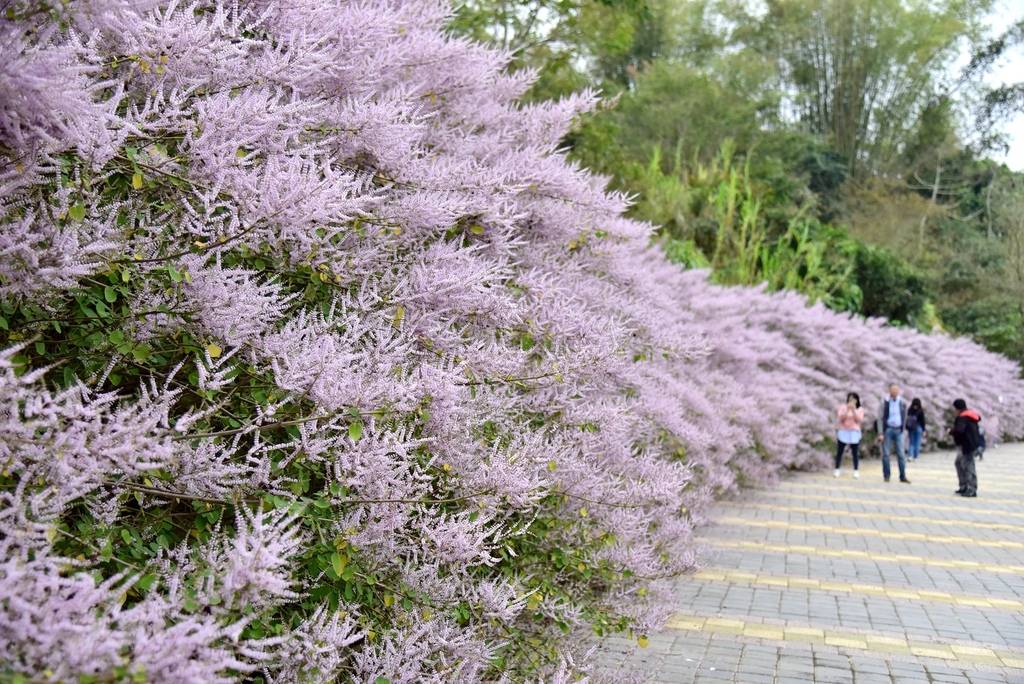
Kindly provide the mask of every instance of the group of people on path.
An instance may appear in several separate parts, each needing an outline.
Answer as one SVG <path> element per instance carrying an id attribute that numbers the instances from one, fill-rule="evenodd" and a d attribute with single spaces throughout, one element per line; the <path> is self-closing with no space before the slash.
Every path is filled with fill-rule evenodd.
<path id="1" fill-rule="evenodd" d="M 882 468 L 884 481 L 889 483 L 891 476 L 890 455 L 895 449 L 900 482 L 910 484 L 906 471 L 907 459 L 915 460 L 919 458 L 923 438 L 927 432 L 926 416 L 920 399 L 915 398 L 908 404 L 900 394 L 900 387 L 895 383 L 891 383 L 888 395 L 881 400 L 876 417 L 877 440 L 882 444 Z M 972 498 L 977 496 L 977 482 L 975 458 L 981 458 L 984 448 L 984 432 L 980 426 L 981 416 L 968 408 L 964 399 L 957 399 L 952 403 L 958 415 L 948 432 L 959 449 L 955 464 L 960 486 L 955 494 Z M 838 407 L 837 446 L 834 477 L 840 478 L 842 459 L 846 446 L 850 447 L 853 463 L 853 476 L 859 479 L 859 450 L 864 413 L 858 393 L 850 392 L 846 398 L 846 403 Z M 910 445 L 905 445 L 904 431 L 907 435 Z"/>

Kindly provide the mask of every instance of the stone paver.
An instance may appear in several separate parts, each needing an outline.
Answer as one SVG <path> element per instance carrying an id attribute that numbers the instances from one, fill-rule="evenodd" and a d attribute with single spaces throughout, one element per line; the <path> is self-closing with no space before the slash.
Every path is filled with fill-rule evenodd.
<path id="1" fill-rule="evenodd" d="M 879 460 L 862 461 L 860 479 L 853 479 L 849 463 L 838 480 L 828 473 L 797 475 L 771 491 L 745 492 L 742 498 L 715 506 L 714 521 L 700 532 L 712 550 L 707 567 L 675 585 L 683 609 L 641 650 L 635 640 L 612 638 L 601 641 L 601 664 L 626 680 L 641 676 L 659 684 L 697 683 L 772 684 L 811 682 L 854 684 L 927 682 L 981 684 L 1024 684 L 1024 444 L 1010 444 L 991 451 L 978 464 L 979 496 L 971 500 L 953 495 L 957 485 L 952 452 L 930 453 L 907 465 L 910 485 L 882 480 Z"/>

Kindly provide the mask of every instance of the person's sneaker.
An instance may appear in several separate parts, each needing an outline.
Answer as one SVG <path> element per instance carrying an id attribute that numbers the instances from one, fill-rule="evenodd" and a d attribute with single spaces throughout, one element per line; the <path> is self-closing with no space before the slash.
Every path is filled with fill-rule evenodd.
<path id="1" fill-rule="evenodd" d="M 834 477 L 837 478 L 839 478 L 841 474 L 841 469 L 835 469 L 834 473 Z"/>
<path id="2" fill-rule="evenodd" d="M 859 479 L 859 471 L 854 469 L 853 476 L 855 479 Z"/>
<path id="3" fill-rule="evenodd" d="M 900 482 L 903 483 L 910 484 L 910 480 L 909 479 L 904 477 L 905 478 L 900 478 Z"/>
<path id="4" fill-rule="evenodd" d="M 976 498 L 977 494 L 975 493 L 963 493 L 962 496 L 966 498 Z"/>
<path id="5" fill-rule="evenodd" d="M 963 489 L 959 489 L 955 491 L 954 494 L 958 495 L 962 495 L 964 494 L 964 490 Z"/>
<path id="6" fill-rule="evenodd" d="M 890 480 L 890 477 L 884 477 L 884 481 L 887 482 L 891 481 Z"/>

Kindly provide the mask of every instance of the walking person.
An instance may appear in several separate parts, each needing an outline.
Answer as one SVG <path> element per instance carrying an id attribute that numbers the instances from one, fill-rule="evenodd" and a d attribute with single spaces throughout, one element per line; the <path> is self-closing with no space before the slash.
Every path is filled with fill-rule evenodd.
<path id="1" fill-rule="evenodd" d="M 959 484 L 959 488 L 955 493 L 968 498 L 974 498 L 977 494 L 977 478 L 974 458 L 979 449 L 981 443 L 978 425 L 981 418 L 976 412 L 967 408 L 966 402 L 962 399 L 957 399 L 952 403 L 958 414 L 952 429 L 948 430 L 958 448 L 958 453 L 955 463 Z"/>
<path id="2" fill-rule="evenodd" d="M 837 453 L 835 459 L 835 469 L 834 476 L 838 478 L 841 473 L 842 456 L 846 446 L 849 445 L 853 461 L 853 478 L 859 478 L 859 446 L 862 436 L 861 427 L 864 417 L 864 410 L 861 406 L 858 393 L 850 392 L 846 398 L 846 403 L 838 407 Z"/>
<path id="3" fill-rule="evenodd" d="M 897 383 L 890 383 L 888 396 L 883 399 L 878 410 L 876 426 L 878 433 L 878 441 L 882 443 L 882 461 L 884 482 L 889 482 L 891 473 L 890 462 L 890 452 L 894 446 L 896 450 L 900 482 L 910 484 L 910 480 L 906 476 L 906 467 L 904 437 L 903 432 L 906 426 L 908 406 L 906 402 L 900 395 L 900 389 Z"/>
<path id="4" fill-rule="evenodd" d="M 919 457 L 923 437 L 927 431 L 925 415 L 920 398 L 914 398 L 911 403 L 907 413 L 907 419 L 906 426 L 909 438 L 909 442 L 908 459 L 916 461 Z"/>

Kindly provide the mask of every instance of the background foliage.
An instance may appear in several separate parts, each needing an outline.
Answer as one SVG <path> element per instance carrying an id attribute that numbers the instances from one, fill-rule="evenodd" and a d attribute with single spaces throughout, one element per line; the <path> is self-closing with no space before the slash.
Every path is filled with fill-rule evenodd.
<path id="1" fill-rule="evenodd" d="M 1021 214 L 1021 175 L 985 158 L 1002 144 L 997 127 L 1008 113 L 1020 110 L 1019 83 L 988 91 L 983 77 L 1008 52 L 1020 49 L 1024 31 L 1020 23 L 991 32 L 985 22 L 994 4 L 986 0 L 945 0 L 936 3 L 880 2 L 876 0 L 733 2 L 721 0 L 651 0 L 641 6 L 586 1 L 561 4 L 558 20 L 522 27 L 515 64 L 541 69 L 531 95 L 548 99 L 588 84 L 618 98 L 618 104 L 595 115 L 567 139 L 575 158 L 611 177 L 613 185 L 637 197 L 629 215 L 658 225 L 668 256 L 694 266 L 711 265 L 715 280 L 726 284 L 767 282 L 770 289 L 794 288 L 835 308 L 888 318 L 894 324 L 967 335 L 996 351 L 1024 360 L 1024 324 L 1017 252 Z M 459 30 L 466 15 L 491 17 L 493 29 L 503 23 L 495 7 L 534 5 L 480 2 L 467 4 L 453 25 Z M 972 56 L 966 67 L 958 69 L 965 51 Z M 494 31 L 473 34 L 487 40 Z"/>

